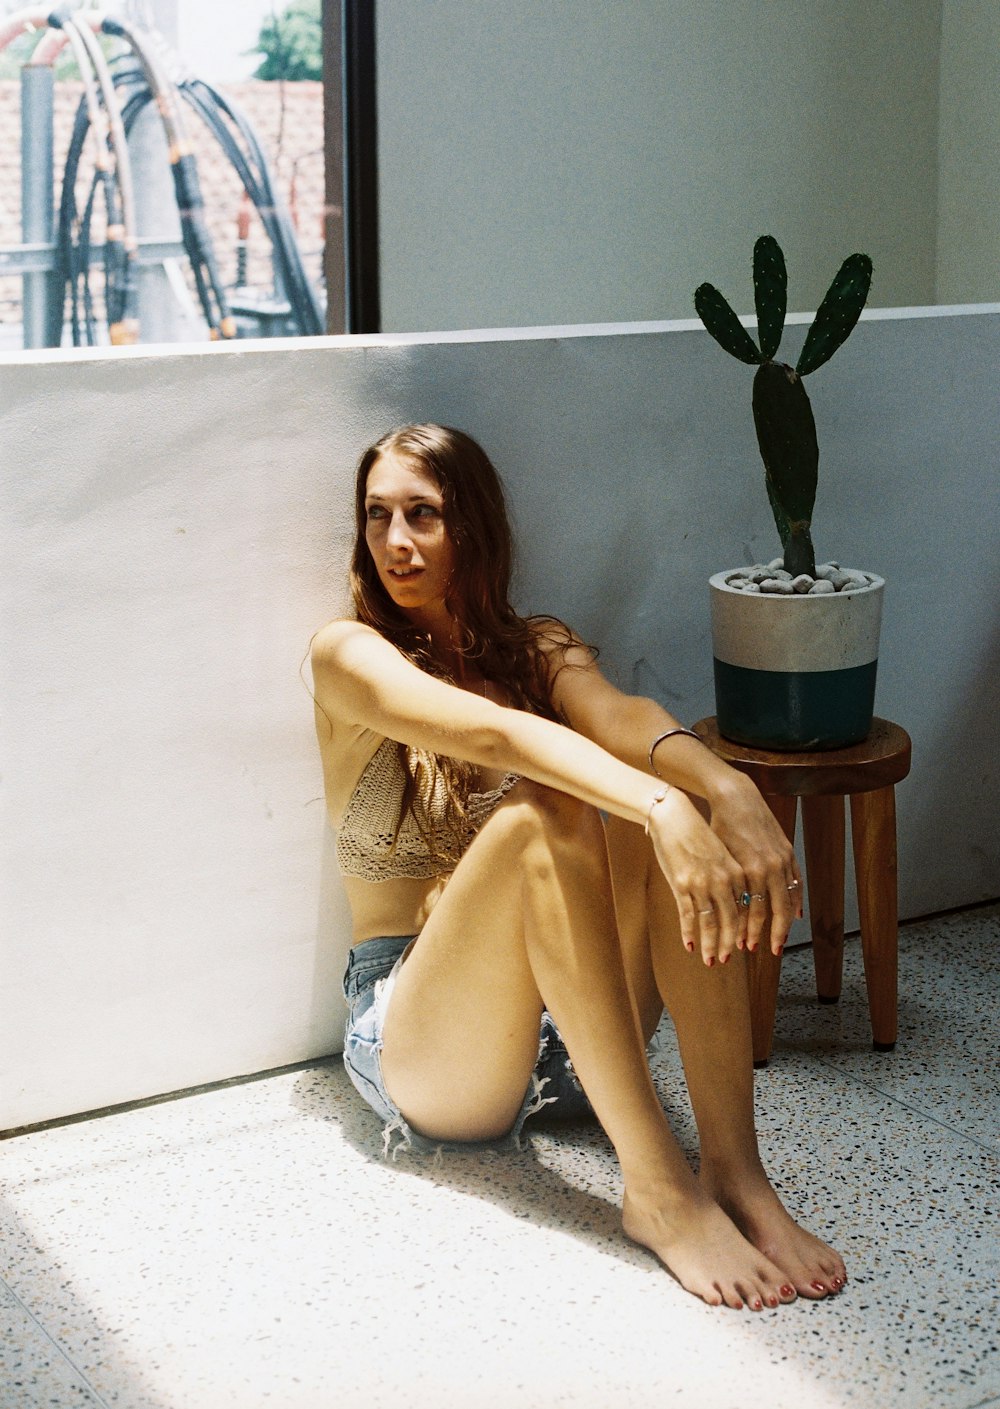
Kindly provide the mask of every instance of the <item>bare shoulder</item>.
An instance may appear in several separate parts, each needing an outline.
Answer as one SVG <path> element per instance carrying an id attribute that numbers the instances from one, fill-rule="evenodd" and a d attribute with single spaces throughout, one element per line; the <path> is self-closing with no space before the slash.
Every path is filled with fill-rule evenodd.
<path id="1" fill-rule="evenodd" d="M 393 658 L 400 656 L 395 648 L 372 628 L 355 620 L 333 620 L 317 632 L 311 641 L 310 656 L 316 704 L 330 723 L 335 718 L 346 724 L 357 723 L 363 712 L 363 701 L 371 692 L 374 683 L 393 667 Z"/>
<path id="2" fill-rule="evenodd" d="M 624 698 L 605 676 L 597 662 L 598 651 L 571 628 L 556 618 L 541 617 L 536 619 L 536 644 L 546 663 L 552 702 L 562 717 L 573 728 L 592 737 L 598 721 L 612 715 L 620 706 Z"/>
<path id="3" fill-rule="evenodd" d="M 319 629 L 312 638 L 311 655 L 314 660 L 338 655 L 343 647 L 348 646 L 353 641 L 363 640 L 367 637 L 381 639 L 373 629 L 364 624 L 353 619 L 334 619 Z"/>
<path id="4" fill-rule="evenodd" d="M 531 617 L 530 623 L 536 647 L 545 660 L 551 679 L 566 666 L 572 666 L 578 669 L 592 666 L 597 656 L 596 648 L 588 644 L 569 626 L 558 618 L 546 616 Z"/>
<path id="5" fill-rule="evenodd" d="M 317 631 L 311 642 L 310 655 L 314 673 L 331 674 L 350 673 L 364 668 L 365 662 L 386 652 L 395 653 L 395 648 L 371 627 L 352 619 L 333 620 Z"/>

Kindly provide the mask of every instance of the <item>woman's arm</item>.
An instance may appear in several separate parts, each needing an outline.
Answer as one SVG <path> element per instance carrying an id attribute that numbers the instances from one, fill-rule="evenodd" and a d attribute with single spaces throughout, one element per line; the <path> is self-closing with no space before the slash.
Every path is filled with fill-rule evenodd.
<path id="1" fill-rule="evenodd" d="M 743 872 L 720 838 L 713 833 L 683 791 L 674 787 L 658 800 L 663 787 L 645 771 L 570 728 L 519 710 L 506 708 L 426 674 L 369 627 L 353 622 L 336 622 L 315 637 L 312 654 L 316 698 L 323 711 L 343 724 L 360 726 L 410 745 L 492 768 L 513 771 L 647 828 L 658 859 L 678 901 L 684 942 L 692 949 L 699 940 L 704 960 L 726 959 L 740 938 L 740 913 L 734 901 L 747 884 Z"/>
<path id="2" fill-rule="evenodd" d="M 656 775 L 708 802 L 712 829 L 743 869 L 749 893 L 769 897 L 770 923 L 767 938 L 776 953 L 784 943 L 792 920 L 802 913 L 801 879 L 794 851 L 752 780 L 723 762 L 706 746 L 686 735 L 673 735 L 658 745 L 653 754 Z M 665 731 L 684 726 L 653 700 L 621 693 L 604 677 L 588 649 L 575 640 L 569 647 L 547 646 L 541 641 L 549 660 L 554 702 L 572 727 L 633 767 L 649 771 L 649 746 Z M 752 950 L 764 935 L 769 908 L 757 902 L 750 907 L 747 943 Z"/>

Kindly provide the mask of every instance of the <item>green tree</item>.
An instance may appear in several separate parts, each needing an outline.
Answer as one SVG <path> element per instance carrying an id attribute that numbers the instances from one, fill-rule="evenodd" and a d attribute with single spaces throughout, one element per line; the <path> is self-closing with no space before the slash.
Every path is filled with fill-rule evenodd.
<path id="1" fill-rule="evenodd" d="M 253 77 L 265 80 L 322 80 L 322 41 L 321 0 L 291 0 L 280 14 L 274 14 L 262 24 L 255 50 L 264 56 Z"/>

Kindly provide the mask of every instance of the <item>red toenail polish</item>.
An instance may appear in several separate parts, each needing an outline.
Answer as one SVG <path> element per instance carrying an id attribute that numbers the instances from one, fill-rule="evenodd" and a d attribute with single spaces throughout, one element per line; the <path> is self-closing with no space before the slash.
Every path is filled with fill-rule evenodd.
<path id="1" fill-rule="evenodd" d="M 780 1290 L 782 1295 L 787 1296 L 794 1296 L 795 1292 L 794 1288 L 787 1284 L 782 1286 Z"/>
<path id="2" fill-rule="evenodd" d="M 827 1292 L 828 1288 L 823 1284 L 816 1281 L 810 1284 L 813 1289 L 819 1292 Z"/>

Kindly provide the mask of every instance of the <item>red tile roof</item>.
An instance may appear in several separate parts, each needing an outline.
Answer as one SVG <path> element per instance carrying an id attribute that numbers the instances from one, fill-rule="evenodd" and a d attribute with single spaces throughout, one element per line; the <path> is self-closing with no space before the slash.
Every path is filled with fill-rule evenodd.
<path id="1" fill-rule="evenodd" d="M 318 284 L 321 270 L 324 191 L 323 146 L 323 93 L 321 82 L 263 82 L 254 80 L 218 86 L 222 95 L 247 118 L 269 160 L 275 188 L 295 214 L 307 273 Z M 207 220 L 223 281 L 230 286 L 236 279 L 237 219 L 242 189 L 238 177 L 212 133 L 186 102 L 182 109 L 197 163 Z M 20 81 L 0 79 L 0 245 L 9 246 L 20 243 L 21 176 L 20 171 Z M 82 87 L 79 82 L 58 81 L 55 86 L 55 198 L 57 214 L 66 154 Z M 248 284 L 270 289 L 269 242 L 259 219 L 253 214 L 248 243 Z M 0 277 L 0 322 L 20 322 L 21 280 L 17 276 Z M 84 207 L 93 168 L 89 150 L 84 153 L 77 193 L 78 208 Z M 92 238 L 98 239 L 102 228 L 96 215 Z"/>

